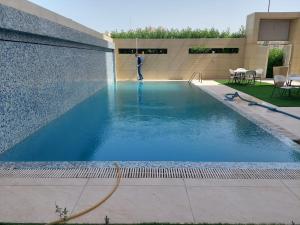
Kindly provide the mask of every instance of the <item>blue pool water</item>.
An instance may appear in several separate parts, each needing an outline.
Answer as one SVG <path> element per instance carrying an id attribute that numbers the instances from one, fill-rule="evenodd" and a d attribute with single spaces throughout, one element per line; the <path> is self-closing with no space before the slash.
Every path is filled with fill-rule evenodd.
<path id="1" fill-rule="evenodd" d="M 196 87 L 190 86 L 183 82 L 119 82 L 115 88 L 111 87 L 100 91 L 62 116 L 41 129 L 16 146 L 0 155 L 0 161 L 184 161 L 207 162 L 300 162 L 300 153 L 276 138 L 256 125 Z"/>

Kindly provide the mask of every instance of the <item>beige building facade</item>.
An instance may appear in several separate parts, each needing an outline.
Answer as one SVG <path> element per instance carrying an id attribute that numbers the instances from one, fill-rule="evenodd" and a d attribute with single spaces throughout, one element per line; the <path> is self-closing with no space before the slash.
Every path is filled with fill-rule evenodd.
<path id="1" fill-rule="evenodd" d="M 293 74 L 300 74 L 300 49 L 299 45 L 300 39 L 300 12 L 291 12 L 287 13 L 281 12 L 277 12 L 273 13 L 254 13 L 247 16 L 245 51 L 244 67 L 249 68 L 253 68 L 258 67 L 263 68 L 266 72 L 269 50 L 274 47 L 280 48 L 284 49 L 285 56 L 284 65 L 289 66 L 288 73 Z"/>
<path id="2" fill-rule="evenodd" d="M 114 39 L 116 47 L 116 71 L 118 80 L 133 80 L 137 78 L 136 62 L 134 54 L 119 54 L 125 49 L 156 49 L 162 49 L 168 52 L 165 54 L 145 54 L 144 57 L 143 73 L 146 80 L 188 80 L 194 72 L 198 72 L 202 74 L 202 79 L 220 79 L 227 78 L 229 73 L 229 69 L 235 69 L 241 67 L 249 69 L 256 69 L 260 68 L 264 69 L 264 77 L 266 73 L 269 51 L 273 47 L 284 49 L 285 56 L 284 65 L 289 67 L 288 73 L 293 74 L 300 74 L 300 12 L 279 13 L 255 13 L 248 15 L 246 25 L 246 38 L 228 38 L 178 39 Z M 232 48 L 239 49 L 234 54 L 228 53 L 211 52 L 210 54 L 190 54 L 190 48 L 230 49 Z"/>
<path id="3" fill-rule="evenodd" d="M 145 54 L 144 57 L 143 73 L 145 74 L 145 79 L 154 80 L 188 80 L 193 72 L 202 72 L 204 78 L 222 78 L 226 73 L 227 75 L 228 68 L 235 68 L 243 66 L 245 39 L 241 38 L 242 39 L 153 39 L 155 40 L 144 39 L 138 40 L 138 47 L 145 49 L 167 49 L 167 54 Z M 136 68 L 136 62 L 134 54 L 119 54 L 118 50 L 126 48 L 135 49 L 136 44 L 136 40 L 120 40 L 115 40 L 116 48 L 116 63 L 117 79 L 121 80 L 136 79 L 137 75 Z M 236 54 L 189 54 L 189 48 L 205 46 L 207 48 L 239 48 L 239 52 Z"/>

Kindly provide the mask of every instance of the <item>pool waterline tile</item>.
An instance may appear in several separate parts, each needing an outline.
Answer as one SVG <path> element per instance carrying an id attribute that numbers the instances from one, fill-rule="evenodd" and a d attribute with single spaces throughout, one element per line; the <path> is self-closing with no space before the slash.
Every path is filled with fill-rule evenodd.
<path id="1" fill-rule="evenodd" d="M 54 162 L 48 161 L 50 162 L 0 162 L 0 169 L 69 169 L 100 168 L 114 168 L 116 164 L 123 168 L 213 168 L 236 169 L 300 169 L 300 163 L 268 162 L 191 162 L 169 161 L 104 161 L 68 161 Z"/>

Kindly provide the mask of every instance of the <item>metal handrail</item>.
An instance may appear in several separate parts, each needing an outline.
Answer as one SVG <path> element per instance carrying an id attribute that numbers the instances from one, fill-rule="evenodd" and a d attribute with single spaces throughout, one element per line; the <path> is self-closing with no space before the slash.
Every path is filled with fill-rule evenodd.
<path id="1" fill-rule="evenodd" d="M 199 72 L 199 82 L 203 83 L 202 82 L 203 78 L 203 72 Z"/>
<path id="2" fill-rule="evenodd" d="M 193 72 L 188 82 L 190 84 L 192 80 L 193 80 L 197 73 L 198 72 Z"/>
<path id="3" fill-rule="evenodd" d="M 189 84 L 194 80 L 197 75 L 198 75 L 198 78 L 199 82 L 203 83 L 202 82 L 203 78 L 203 72 L 193 72 L 188 82 Z"/>

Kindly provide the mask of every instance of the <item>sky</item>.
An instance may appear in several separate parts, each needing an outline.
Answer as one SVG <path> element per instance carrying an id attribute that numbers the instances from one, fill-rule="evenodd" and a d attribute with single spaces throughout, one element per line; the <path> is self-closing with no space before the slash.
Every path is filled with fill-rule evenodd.
<path id="1" fill-rule="evenodd" d="M 213 27 L 222 30 L 230 29 L 230 31 L 237 31 L 241 25 L 246 25 L 246 16 L 254 12 L 266 12 L 268 7 L 268 0 L 30 0 L 30 1 L 91 28 L 100 32 L 108 32 L 118 30 L 126 30 L 146 27 L 185 28 L 189 27 L 194 28 L 209 28 Z M 300 0 L 271 0 L 270 12 L 275 12 L 284 11 L 291 12 L 300 11 Z"/>

